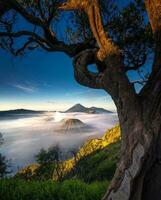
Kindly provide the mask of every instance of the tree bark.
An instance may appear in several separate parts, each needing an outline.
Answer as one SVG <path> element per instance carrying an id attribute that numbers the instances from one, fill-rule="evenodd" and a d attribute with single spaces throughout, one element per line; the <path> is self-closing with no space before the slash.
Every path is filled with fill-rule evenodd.
<path id="1" fill-rule="evenodd" d="M 150 191 L 145 183 L 152 169 L 156 174 L 156 168 L 158 171 L 158 158 L 157 154 L 159 146 L 157 143 L 160 131 L 161 119 L 160 115 L 161 105 L 161 96 L 159 87 L 149 87 L 155 89 L 155 92 L 152 99 L 147 97 L 144 93 L 139 96 L 136 94 L 132 84 L 128 80 L 128 79 L 124 73 L 123 62 L 123 58 L 122 54 L 110 54 L 105 61 L 106 69 L 100 74 L 92 73 L 88 71 L 88 65 L 96 62 L 97 56 L 97 50 L 86 50 L 76 56 L 74 60 L 75 78 L 81 84 L 92 88 L 99 89 L 101 88 L 107 91 L 112 97 L 116 105 L 122 134 L 122 138 L 121 157 L 116 172 L 109 188 L 102 200 L 140 200 L 145 199 L 146 190 Z M 157 73 L 156 82 L 161 80 L 161 73 Z M 157 163 L 157 167 L 153 166 Z"/>
<path id="2" fill-rule="evenodd" d="M 123 80 L 121 80 L 122 76 L 120 71 L 117 77 L 111 72 L 114 67 L 118 69 L 118 64 L 111 66 L 108 75 L 111 73 L 111 79 L 104 82 L 106 86 L 112 83 L 111 88 L 107 88 L 107 90 L 112 96 L 117 108 L 122 134 L 122 140 L 121 157 L 113 179 L 109 188 L 102 200 L 153 200 L 151 199 L 160 200 L 161 196 L 161 0 L 145 0 L 145 2 L 155 39 L 155 55 L 152 69 L 152 73 L 147 84 L 136 98 L 129 92 L 133 90 L 128 89 L 127 84 L 124 87 L 127 90 L 123 92 Z M 117 87 L 113 88 L 114 83 L 118 85 L 118 91 L 122 91 L 117 94 Z M 113 63 L 110 59 L 110 62 L 105 64 Z M 129 101 L 125 98 L 129 98 Z"/>
<path id="3" fill-rule="evenodd" d="M 122 98 L 121 95 L 114 100 L 117 107 L 120 124 L 121 128 L 122 136 L 122 140 L 121 157 L 116 171 L 110 186 L 107 192 L 103 198 L 103 200 L 149 200 L 153 199 L 158 200 L 160 199 L 161 189 L 161 128 L 161 93 L 159 87 L 153 97 L 154 99 L 149 98 L 145 99 L 140 97 L 136 98 L 132 98 L 134 101 L 130 98 L 128 103 L 125 98 L 125 93 Z M 153 197 L 155 192 L 155 198 Z M 129 94 L 129 91 L 126 93 Z M 117 80 L 119 79 L 117 76 Z"/>

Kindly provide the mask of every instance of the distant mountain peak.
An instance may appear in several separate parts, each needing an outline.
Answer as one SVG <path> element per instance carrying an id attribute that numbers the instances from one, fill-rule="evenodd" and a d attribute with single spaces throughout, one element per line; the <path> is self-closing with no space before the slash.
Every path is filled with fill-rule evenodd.
<path id="1" fill-rule="evenodd" d="M 64 112 L 67 112 L 65 113 L 76 112 L 86 112 L 87 110 L 88 109 L 79 103 L 77 104 L 76 104 Z"/>
<path id="2" fill-rule="evenodd" d="M 112 112 L 103 108 L 99 108 L 95 107 L 94 106 L 89 108 L 82 105 L 83 104 L 77 103 L 79 104 L 76 104 L 67 110 L 66 109 L 65 113 L 78 112 L 93 113 L 93 114 L 96 113 L 96 114 L 103 113 L 112 113 Z"/>
<path id="3" fill-rule="evenodd" d="M 73 106 L 80 106 L 84 107 L 82 104 L 78 103 Z"/>

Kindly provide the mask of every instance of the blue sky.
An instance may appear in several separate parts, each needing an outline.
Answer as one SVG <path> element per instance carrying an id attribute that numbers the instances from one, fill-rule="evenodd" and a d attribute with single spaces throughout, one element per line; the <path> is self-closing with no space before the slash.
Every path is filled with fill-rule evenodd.
<path id="1" fill-rule="evenodd" d="M 4 110 L 22 108 L 40 110 L 64 110 L 76 103 L 80 103 L 86 106 L 97 106 L 106 108 L 111 110 L 115 110 L 114 104 L 108 94 L 101 90 L 95 90 L 81 86 L 74 80 L 72 62 L 72 60 L 62 53 L 50 53 L 42 51 L 35 51 L 22 57 L 16 58 L 12 56 L 8 53 L 0 50 L 0 56 L 1 54 L 0 63 L 0 110 Z M 124 2 L 125 5 L 128 1 L 118 1 L 119 5 Z"/>
<path id="2" fill-rule="evenodd" d="M 75 81 L 73 74 L 72 60 L 64 54 L 60 53 L 48 53 L 41 51 L 36 51 L 26 55 L 25 57 L 16 58 L 7 53 L 8 52 L 1 51 L 0 68 L 0 110 L 23 108 L 41 110 L 62 110 L 66 109 L 76 103 L 81 103 L 86 106 L 95 106 L 104 107 L 113 110 L 115 109 L 114 105 L 109 96 L 103 91 L 99 90 L 95 90 L 81 86 Z"/>

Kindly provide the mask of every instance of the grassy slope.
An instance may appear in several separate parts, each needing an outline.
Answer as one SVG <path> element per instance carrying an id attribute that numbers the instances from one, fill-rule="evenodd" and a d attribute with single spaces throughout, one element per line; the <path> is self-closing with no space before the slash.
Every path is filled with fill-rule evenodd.
<path id="1" fill-rule="evenodd" d="M 108 181 L 99 183 L 97 182 L 90 184 L 86 184 L 78 180 L 67 180 L 61 183 L 57 182 L 49 181 L 36 181 L 26 182 L 22 180 L 11 179 L 7 180 L 0 180 L 0 196 L 1 200 L 100 200 L 102 196 L 105 192 L 107 187 L 108 187 Z"/>
<path id="2" fill-rule="evenodd" d="M 62 163 L 61 164 L 61 168 L 64 168 L 63 173 L 65 177 L 72 171 L 76 169 L 74 168 L 80 168 L 79 163 L 82 165 L 82 163 L 86 163 L 83 165 L 85 166 L 89 169 L 92 164 L 92 158 L 94 159 L 98 157 L 98 159 L 100 159 L 102 160 L 102 164 L 103 166 L 103 161 L 104 159 L 107 164 L 106 165 L 110 164 L 110 159 L 112 159 L 118 153 L 119 147 L 118 144 L 114 144 L 120 141 L 120 130 L 119 126 L 115 126 L 115 127 L 107 131 L 101 138 L 93 139 L 90 140 L 85 143 L 80 149 L 75 158 L 72 158 Z M 59 180 L 59 178 L 57 175 L 56 170 L 54 173 L 54 180 Z M 109 150 L 109 154 L 108 151 L 108 147 L 112 146 L 114 145 L 115 147 L 113 148 L 111 147 Z M 94 167 L 91 167 L 92 171 L 96 171 Z M 116 165 L 116 158 L 114 161 Z M 78 169 L 76 173 L 79 173 Z M 97 163 L 96 167 L 99 164 Z M 83 162 L 80 163 L 80 160 L 81 161 Z M 115 148 L 117 147 L 118 145 L 118 148 Z M 107 149 L 107 151 L 104 150 Z M 97 158 L 96 160 L 96 162 L 97 162 Z M 88 161 L 89 159 L 89 163 Z"/>
<path id="3" fill-rule="evenodd" d="M 103 181 L 108 180 L 109 182 L 112 178 L 114 174 L 116 168 L 116 164 L 119 156 L 120 143 L 118 140 L 118 142 L 111 144 L 107 147 L 106 147 L 102 150 L 98 150 L 91 154 L 80 159 L 76 165 L 75 164 L 75 168 L 65 175 L 64 179 L 73 178 L 73 177 L 83 181 L 87 183 L 90 183 L 94 181 Z"/>
<path id="4" fill-rule="evenodd" d="M 69 160 L 64 162 L 65 167 L 66 166 L 64 175 L 63 182 L 56 182 L 51 180 L 37 181 L 26 181 L 13 178 L 5 180 L 0 180 L 0 199 L 3 200 L 46 200 L 44 199 L 53 200 L 99 200 L 105 192 L 112 177 L 115 170 L 117 160 L 119 155 L 120 141 L 120 130 L 118 126 L 106 132 L 104 136 L 101 138 L 88 141 L 80 150 L 77 155 L 77 162 L 75 163 L 73 158 Z"/>

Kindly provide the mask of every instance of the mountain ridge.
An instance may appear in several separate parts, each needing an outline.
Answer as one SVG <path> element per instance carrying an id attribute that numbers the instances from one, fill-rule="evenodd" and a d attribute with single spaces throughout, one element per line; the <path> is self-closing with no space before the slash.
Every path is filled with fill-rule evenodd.
<path id="1" fill-rule="evenodd" d="M 95 106 L 91 107 L 86 107 L 81 104 L 77 103 L 79 104 L 76 104 L 70 108 L 65 111 L 64 113 L 79 112 L 91 113 L 95 114 L 96 112 L 96 114 L 101 113 L 114 113 L 111 111 L 107 110 L 103 108 L 93 107 Z"/>
<path id="2" fill-rule="evenodd" d="M 0 111 L 0 114 L 19 114 L 32 113 L 42 113 L 46 111 L 39 111 L 27 109 L 14 109 L 12 110 L 8 110 Z"/>
<path id="3" fill-rule="evenodd" d="M 16 109 L 14 110 L 0 111 L 0 119 L 2 120 L 7 118 L 8 119 L 16 119 L 24 117 L 28 117 L 30 115 L 41 114 L 45 112 L 46 111 L 38 111 L 23 109 Z"/>

